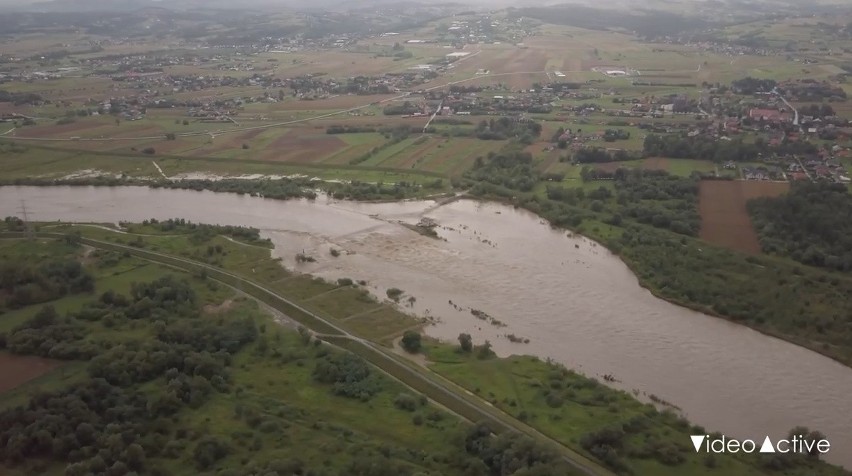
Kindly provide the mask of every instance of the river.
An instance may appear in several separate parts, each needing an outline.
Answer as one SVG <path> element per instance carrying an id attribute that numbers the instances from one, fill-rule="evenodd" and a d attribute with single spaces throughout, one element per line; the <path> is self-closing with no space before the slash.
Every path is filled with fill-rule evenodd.
<path id="1" fill-rule="evenodd" d="M 206 223 L 254 226 L 274 241 L 276 253 L 287 267 L 331 279 L 343 277 L 367 281 L 374 294 L 384 297 L 386 289 L 396 286 L 417 299 L 407 311 L 435 317 L 437 324 L 427 327 L 427 334 L 454 342 L 460 332 L 469 332 L 477 344 L 489 339 L 498 355 L 527 354 L 553 359 L 590 376 L 614 375 L 617 387 L 655 395 L 680 407 L 690 421 L 735 437 L 761 441 L 765 435 L 782 436 L 793 426 L 802 425 L 825 432 L 833 447 L 825 460 L 852 468 L 852 370 L 822 355 L 723 320 L 661 301 L 639 285 L 636 278 L 620 259 L 593 241 L 550 228 L 539 216 L 504 205 L 463 200 L 440 206 L 431 201 L 370 204 L 326 199 L 281 201 L 229 194 L 134 187 L 0 187 L 0 214 L 19 216 L 23 199 L 31 220 L 111 222 L 177 218 Z M 398 223 L 416 223 L 424 216 L 434 219 L 441 239 L 427 238 Z M 499 328 L 473 316 L 469 309 L 480 310 L 507 325 Z M 302 251 L 315 257 L 318 262 L 297 264 L 294 255 Z M 506 333 L 529 339 L 527 344 L 509 342 Z M 329 254 L 330 246 L 345 252 L 335 259 Z"/>

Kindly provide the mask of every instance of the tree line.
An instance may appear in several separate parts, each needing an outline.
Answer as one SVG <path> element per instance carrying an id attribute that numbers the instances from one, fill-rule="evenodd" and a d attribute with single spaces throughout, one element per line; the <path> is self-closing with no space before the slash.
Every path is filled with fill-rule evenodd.
<path id="1" fill-rule="evenodd" d="M 747 206 L 759 236 L 762 248 L 767 253 L 783 255 L 805 264 L 842 271 L 852 271 L 852 198 L 847 187 L 841 184 L 807 183 L 794 183 L 789 193 L 778 197 L 764 197 L 751 200 Z"/>

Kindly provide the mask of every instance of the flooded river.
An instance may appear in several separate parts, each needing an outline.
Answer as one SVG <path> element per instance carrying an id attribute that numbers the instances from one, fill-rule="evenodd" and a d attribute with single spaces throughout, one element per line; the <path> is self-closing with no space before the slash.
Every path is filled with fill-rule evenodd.
<path id="1" fill-rule="evenodd" d="M 181 217 L 195 222 L 255 226 L 276 243 L 274 253 L 282 257 L 286 266 L 324 277 L 366 280 L 377 297 L 393 286 L 416 298 L 409 312 L 433 316 L 437 322 L 426 333 L 453 342 L 461 331 L 471 333 L 476 344 L 488 339 L 500 355 L 523 353 L 553 359 L 590 376 L 613 375 L 619 387 L 655 395 L 680 407 L 691 421 L 733 436 L 761 441 L 765 435 L 780 436 L 795 425 L 805 425 L 826 433 L 833 447 L 826 460 L 852 468 L 852 370 L 818 354 L 728 322 L 670 304 L 644 291 L 626 265 L 599 244 L 552 229 L 538 216 L 503 205 L 463 200 L 440 206 L 431 201 L 367 204 L 326 200 L 286 202 L 228 194 L 133 187 L 105 188 L 83 187 L 0 187 L 0 214 L 19 214 L 23 199 L 32 220 L 117 222 Z M 435 220 L 440 239 L 424 237 L 398 223 L 416 224 L 423 216 Z M 506 326 L 500 328 L 472 315 L 470 309 L 483 311 Z M 295 254 L 303 251 L 317 258 L 317 263 L 296 264 Z M 530 340 L 528 344 L 509 342 L 506 334 Z M 345 252 L 336 259 L 329 255 L 330 246 Z"/>

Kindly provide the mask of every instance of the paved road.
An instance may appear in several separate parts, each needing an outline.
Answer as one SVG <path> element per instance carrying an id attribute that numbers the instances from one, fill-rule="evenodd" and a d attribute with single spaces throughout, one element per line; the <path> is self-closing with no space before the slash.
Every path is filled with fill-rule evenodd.
<path id="1" fill-rule="evenodd" d="M 772 90 L 784 103 L 788 107 L 794 112 L 794 118 L 793 125 L 800 126 L 799 119 L 799 113 L 797 109 L 790 104 L 776 88 Z"/>

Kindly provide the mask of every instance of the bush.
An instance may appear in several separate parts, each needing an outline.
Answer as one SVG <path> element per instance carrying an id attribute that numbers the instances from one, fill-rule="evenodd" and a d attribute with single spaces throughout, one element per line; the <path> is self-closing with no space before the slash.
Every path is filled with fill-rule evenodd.
<path id="1" fill-rule="evenodd" d="M 396 302 L 399 302 L 400 297 L 404 294 L 404 291 L 400 289 L 396 288 L 391 288 L 386 291 L 387 296 L 391 299 Z"/>
<path id="2" fill-rule="evenodd" d="M 193 452 L 193 457 L 198 468 L 202 470 L 206 470 L 213 466 L 217 462 L 229 454 L 229 448 L 226 443 L 217 437 L 213 436 L 206 436 L 199 441 Z"/>
<path id="3" fill-rule="evenodd" d="M 402 347 L 407 351 L 411 353 L 416 353 L 420 351 L 421 347 L 421 336 L 419 332 L 415 331 L 406 331 L 403 336 L 401 343 Z"/>
<path id="4" fill-rule="evenodd" d="M 417 402 L 416 398 L 411 395 L 405 393 L 401 393 L 394 399 L 394 406 L 399 409 L 411 412 L 415 411 L 417 408 Z"/>

